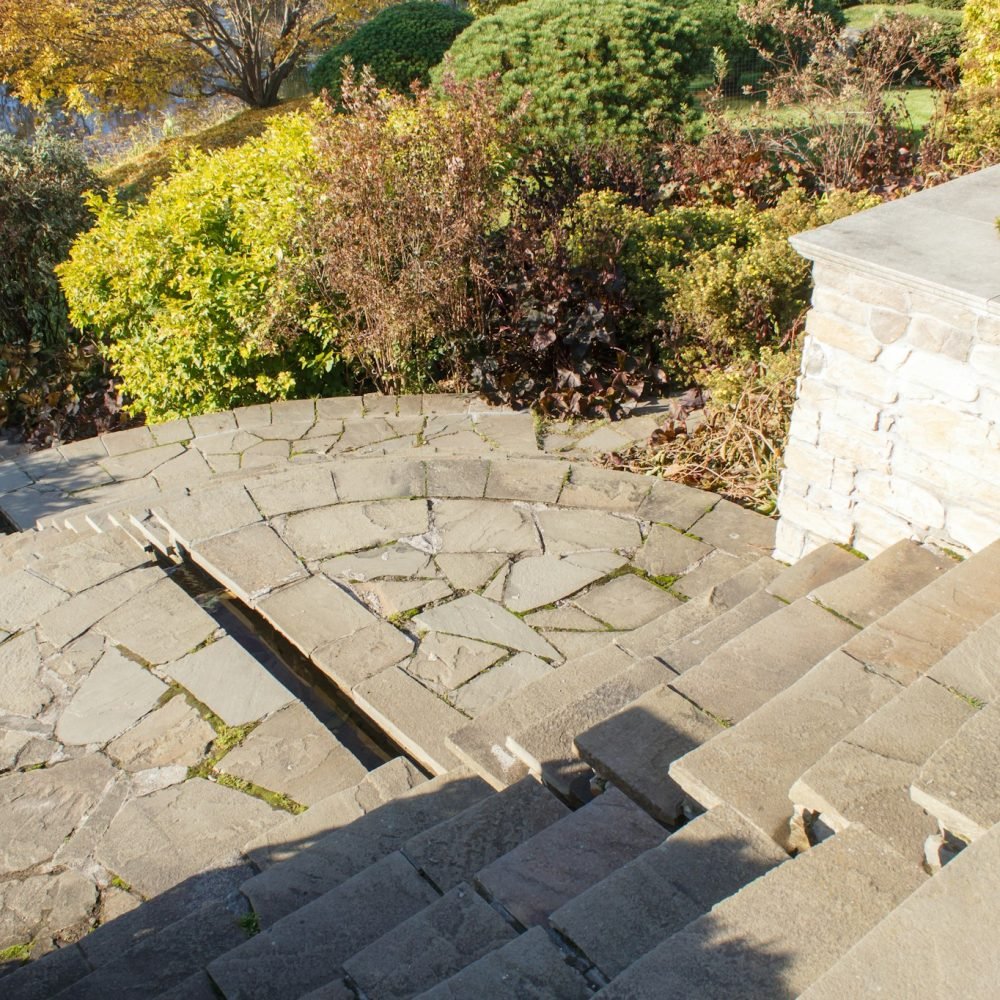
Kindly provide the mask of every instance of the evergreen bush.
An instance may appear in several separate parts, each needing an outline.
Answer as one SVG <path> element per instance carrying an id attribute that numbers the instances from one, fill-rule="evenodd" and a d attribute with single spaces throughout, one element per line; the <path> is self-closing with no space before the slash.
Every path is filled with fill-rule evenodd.
<path id="1" fill-rule="evenodd" d="M 335 101 L 339 101 L 344 60 L 348 58 L 357 70 L 367 65 L 379 86 L 400 93 L 407 92 L 414 80 L 427 85 L 431 68 L 438 64 L 454 40 L 474 20 L 468 12 L 431 0 L 410 0 L 386 8 L 342 42 L 327 51 L 318 61 L 311 75 L 310 82 L 315 94 L 327 89 Z"/>
<path id="2" fill-rule="evenodd" d="M 694 21 L 657 0 L 607 0 L 598 4 L 556 0 L 526 0 L 478 20 L 456 39 L 445 62 L 434 72 L 438 79 L 450 71 L 460 80 L 481 79 L 496 75 L 500 81 L 503 109 L 509 113 L 529 94 L 526 121 L 535 138 L 572 145 L 648 140 L 662 127 L 684 121 L 693 113 L 689 82 L 704 63 L 706 42 Z"/>

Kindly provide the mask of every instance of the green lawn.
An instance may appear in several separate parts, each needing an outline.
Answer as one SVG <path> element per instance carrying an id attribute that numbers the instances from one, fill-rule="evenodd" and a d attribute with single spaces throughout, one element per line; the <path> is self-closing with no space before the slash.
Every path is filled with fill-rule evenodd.
<path id="1" fill-rule="evenodd" d="M 748 121 L 755 112 L 762 115 L 762 124 L 788 125 L 807 124 L 810 118 L 800 107 L 792 105 L 768 110 L 763 109 L 760 103 L 752 98 L 728 98 L 725 102 L 727 116 L 737 121 Z M 930 87 L 910 87 L 890 91 L 891 96 L 901 98 L 912 122 L 912 129 L 919 134 L 925 129 L 935 110 L 939 94 Z"/>
<path id="2" fill-rule="evenodd" d="M 848 26 L 861 30 L 867 29 L 878 19 L 888 13 L 905 13 L 913 16 L 926 17 L 943 24 L 962 24 L 962 12 L 932 7 L 921 3 L 900 5 L 888 4 L 865 4 L 849 8 L 844 11 Z"/>

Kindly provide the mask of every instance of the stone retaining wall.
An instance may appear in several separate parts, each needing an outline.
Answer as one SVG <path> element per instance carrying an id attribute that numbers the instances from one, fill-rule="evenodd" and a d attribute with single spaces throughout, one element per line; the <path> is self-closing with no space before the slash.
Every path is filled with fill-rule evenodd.
<path id="1" fill-rule="evenodd" d="M 871 557 L 904 537 L 931 541 L 963 553 L 979 550 L 1000 536 L 1000 238 L 993 222 L 1000 213 L 1000 170 L 998 166 L 793 238 L 795 249 L 814 262 L 815 292 L 807 321 L 802 368 L 780 490 L 776 557 L 793 562 L 827 540 L 852 545 Z"/>

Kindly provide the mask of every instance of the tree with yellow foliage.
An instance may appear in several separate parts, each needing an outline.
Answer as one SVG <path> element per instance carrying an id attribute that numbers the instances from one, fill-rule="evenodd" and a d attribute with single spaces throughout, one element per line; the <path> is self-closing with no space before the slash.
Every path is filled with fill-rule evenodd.
<path id="1" fill-rule="evenodd" d="M 19 99 L 36 106 L 54 97 L 83 112 L 98 107 L 142 108 L 160 103 L 171 96 L 231 95 L 253 108 L 275 105 L 282 83 L 310 50 L 330 43 L 358 23 L 380 0 L 205 0 L 0 0 L 0 78 Z"/>

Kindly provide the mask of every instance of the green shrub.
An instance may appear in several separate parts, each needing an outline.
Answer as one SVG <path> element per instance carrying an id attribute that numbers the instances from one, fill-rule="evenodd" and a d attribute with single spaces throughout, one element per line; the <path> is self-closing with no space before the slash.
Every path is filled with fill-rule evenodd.
<path id="1" fill-rule="evenodd" d="M 314 92 L 329 91 L 335 100 L 339 100 L 344 59 L 349 59 L 358 70 L 367 65 L 380 86 L 398 92 L 407 92 L 415 79 L 426 86 L 431 68 L 439 63 L 454 40 L 474 20 L 469 13 L 433 0 L 410 0 L 383 10 L 349 37 L 326 52 L 317 63 L 311 75 L 310 82 Z"/>
<path id="2" fill-rule="evenodd" d="M 66 303 L 53 269 L 66 258 L 75 236 L 89 225 L 91 218 L 82 197 L 84 191 L 101 187 L 78 148 L 43 132 L 31 144 L 0 134 L 0 357 L 0 425 L 17 426 L 31 436 L 40 417 L 79 392 L 92 367 L 78 333 L 70 326 Z"/>
<path id="3" fill-rule="evenodd" d="M 293 236 L 310 208 L 310 196 L 306 188 L 313 159 L 311 123 L 299 113 L 277 120 L 263 136 L 230 150 L 192 154 L 170 178 L 155 185 L 145 205 L 122 206 L 115 197 L 91 199 L 97 225 L 77 241 L 59 273 L 74 322 L 99 336 L 132 401 L 131 410 L 158 419 L 329 390 L 337 382 L 336 355 L 331 319 L 311 301 L 304 279 L 308 263 Z"/>
<path id="4" fill-rule="evenodd" d="M 521 0 L 469 0 L 468 7 L 475 17 L 480 17 L 487 16 L 494 13 L 500 9 L 523 1 Z"/>
<path id="5" fill-rule="evenodd" d="M 665 291 L 674 339 L 685 367 L 715 366 L 736 358 L 755 357 L 763 346 L 782 347 L 795 337 L 806 310 L 811 286 L 811 265 L 790 247 L 788 236 L 834 221 L 879 203 L 877 196 L 836 191 L 815 199 L 794 188 L 783 194 L 775 208 L 759 212 L 745 201 L 726 209 L 715 205 L 667 212 L 663 224 L 667 244 L 685 244 L 686 254 L 670 254 L 677 265 L 668 260 L 658 273 Z"/>
<path id="6" fill-rule="evenodd" d="M 658 128 L 685 120 L 691 114 L 690 79 L 704 61 L 704 41 L 693 22 L 657 0 L 607 0 L 599 4 L 576 3 L 565 0 L 527 0 L 475 21 L 454 43 L 444 64 L 435 71 L 437 78 L 450 71 L 460 80 L 500 77 L 503 110 L 510 112 L 530 93 L 526 121 L 537 138 L 571 144 L 595 144 L 648 139 Z"/>

